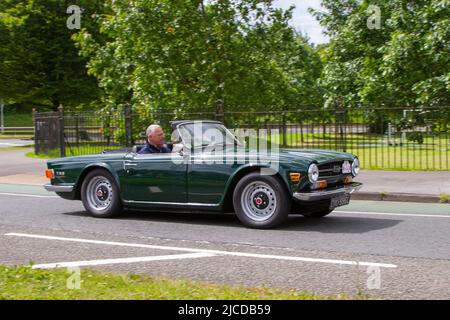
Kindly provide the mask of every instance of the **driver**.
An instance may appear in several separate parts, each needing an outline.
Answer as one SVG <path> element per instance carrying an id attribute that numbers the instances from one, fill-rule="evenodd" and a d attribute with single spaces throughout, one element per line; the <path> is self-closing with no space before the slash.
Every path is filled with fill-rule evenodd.
<path id="1" fill-rule="evenodd" d="M 142 149 L 138 151 L 138 154 L 163 153 L 172 153 L 172 144 L 165 144 L 164 137 L 164 132 L 160 125 L 152 124 L 147 128 L 146 132 L 147 140 L 145 145 Z"/>

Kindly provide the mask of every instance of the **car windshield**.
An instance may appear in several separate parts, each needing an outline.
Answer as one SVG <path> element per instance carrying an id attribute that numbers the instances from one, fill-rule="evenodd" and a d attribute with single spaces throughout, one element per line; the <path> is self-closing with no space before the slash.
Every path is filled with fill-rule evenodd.
<path id="1" fill-rule="evenodd" d="M 199 121 L 189 122 L 191 123 L 182 124 L 178 127 L 182 140 L 186 147 L 190 148 L 194 147 L 194 148 L 211 146 L 220 145 L 243 145 L 225 126 L 219 123 Z"/>

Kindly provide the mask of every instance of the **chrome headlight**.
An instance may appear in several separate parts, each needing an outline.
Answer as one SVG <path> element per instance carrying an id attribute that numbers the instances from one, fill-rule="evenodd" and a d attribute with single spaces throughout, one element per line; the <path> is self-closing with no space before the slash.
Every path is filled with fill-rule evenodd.
<path id="1" fill-rule="evenodd" d="M 308 177 L 310 182 L 313 183 L 317 182 L 319 175 L 319 171 L 318 166 L 314 163 L 310 165 L 308 169 Z"/>
<path id="2" fill-rule="evenodd" d="M 359 174 L 360 170 L 360 163 L 358 159 L 359 158 L 355 158 L 352 164 L 352 174 L 353 176 L 357 176 Z"/>

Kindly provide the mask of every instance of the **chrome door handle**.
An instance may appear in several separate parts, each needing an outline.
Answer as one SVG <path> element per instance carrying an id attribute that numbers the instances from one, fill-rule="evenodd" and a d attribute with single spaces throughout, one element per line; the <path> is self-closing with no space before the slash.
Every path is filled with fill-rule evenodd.
<path id="1" fill-rule="evenodd" d="M 123 166 L 124 170 L 127 170 L 127 167 L 133 167 L 137 166 L 137 163 L 132 163 L 125 161 Z"/>

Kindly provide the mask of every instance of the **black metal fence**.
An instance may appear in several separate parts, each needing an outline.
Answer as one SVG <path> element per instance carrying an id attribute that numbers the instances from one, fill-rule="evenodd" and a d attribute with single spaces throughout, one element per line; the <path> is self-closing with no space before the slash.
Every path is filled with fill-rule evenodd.
<path id="1" fill-rule="evenodd" d="M 332 109 L 281 111 L 266 111 L 260 108 L 258 112 L 224 112 L 222 108 L 218 108 L 212 112 L 194 113 L 172 112 L 168 113 L 133 110 L 128 107 L 120 110 L 89 112 L 65 112 L 61 109 L 55 114 L 35 114 L 36 152 L 46 152 L 57 149 L 62 156 L 100 153 L 106 149 L 122 148 L 145 143 L 145 130 L 149 124 L 156 123 L 161 125 L 169 137 L 171 132 L 169 122 L 173 120 L 221 120 L 229 129 L 254 129 L 279 130 L 271 138 L 271 142 L 276 142 L 282 147 L 293 148 L 323 149 L 350 152 L 358 155 L 364 169 L 423 170 L 450 170 L 450 107 L 411 109 L 413 108 L 353 108 L 349 107 Z M 41 130 L 46 130 L 45 123 L 56 133 L 43 134 Z M 55 143 L 51 144 L 44 142 L 50 140 Z"/>
<path id="2" fill-rule="evenodd" d="M 64 140 L 64 120 L 63 109 L 59 108 L 58 112 L 46 112 L 38 113 L 33 110 L 34 133 L 35 147 L 35 153 L 37 154 L 58 151 L 60 155 L 64 154 L 64 149 L 65 145 Z"/>

